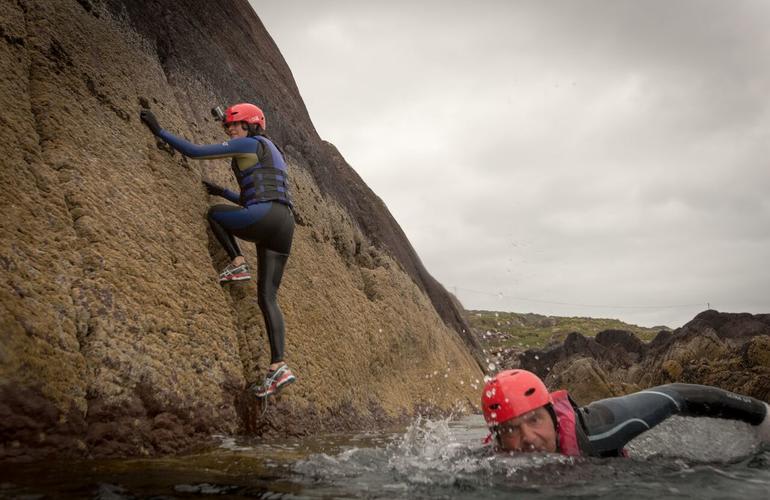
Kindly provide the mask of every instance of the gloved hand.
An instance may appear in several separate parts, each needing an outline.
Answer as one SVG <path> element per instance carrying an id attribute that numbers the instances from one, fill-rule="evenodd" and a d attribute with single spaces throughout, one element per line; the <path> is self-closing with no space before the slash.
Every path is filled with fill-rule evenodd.
<path id="1" fill-rule="evenodd" d="M 217 185 L 204 180 L 202 182 L 206 188 L 208 193 L 215 196 L 223 196 L 225 189 Z"/>
<path id="2" fill-rule="evenodd" d="M 155 116 L 150 110 L 144 109 L 140 112 L 140 119 L 150 130 L 155 136 L 159 135 L 161 129 Z"/>

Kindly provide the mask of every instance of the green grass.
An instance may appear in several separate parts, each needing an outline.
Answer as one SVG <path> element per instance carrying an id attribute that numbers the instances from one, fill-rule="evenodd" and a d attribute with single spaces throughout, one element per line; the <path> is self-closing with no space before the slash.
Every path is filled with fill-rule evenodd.
<path id="1" fill-rule="evenodd" d="M 660 330 L 669 328 L 663 327 L 649 328 L 628 324 L 616 319 L 546 316 L 530 313 L 525 314 L 508 312 L 471 310 L 466 312 L 466 316 L 473 330 L 486 348 L 497 350 L 503 348 L 525 349 L 532 348 L 542 348 L 550 344 L 563 341 L 570 332 L 578 332 L 586 336 L 591 337 L 604 330 L 614 329 L 632 332 L 641 339 L 648 342 L 654 338 Z"/>

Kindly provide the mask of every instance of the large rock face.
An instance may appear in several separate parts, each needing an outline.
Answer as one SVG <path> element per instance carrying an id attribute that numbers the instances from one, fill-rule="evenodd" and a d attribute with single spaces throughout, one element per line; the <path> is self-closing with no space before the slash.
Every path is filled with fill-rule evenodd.
<path id="1" fill-rule="evenodd" d="M 700 314 L 681 328 L 673 332 L 662 331 L 650 344 L 644 344 L 629 332 L 608 330 L 591 339 L 577 333 L 571 333 L 563 343 L 544 351 L 532 350 L 521 353 L 511 365 L 531 370 L 544 378 L 550 388 L 568 388 L 579 402 L 586 403 L 596 399 L 630 393 L 648 387 L 674 382 L 713 385 L 770 402 L 770 314 L 725 313 L 709 310 Z"/>
<path id="2" fill-rule="evenodd" d="M 335 150 L 316 135 L 285 61 L 246 0 L 223 2 L 188 0 L 146 2 L 17 0 L 0 3 L 0 97 L 2 160 L 0 175 L 0 324 L 0 459 L 63 455 L 119 455 L 173 452 L 193 445 L 215 432 L 299 433 L 326 428 L 368 427 L 410 414 L 420 407 L 445 410 L 470 407 L 478 396 L 470 384 L 481 376 L 476 345 L 449 294 L 429 276 L 388 211 Z M 227 259 L 206 226 L 205 214 L 210 201 L 200 183 L 202 177 L 235 187 L 226 161 L 193 162 L 160 147 L 137 119 L 140 106 L 151 106 L 163 127 L 200 144 L 222 141 L 223 133 L 207 114 L 214 104 L 252 101 L 265 108 L 270 136 L 285 149 L 290 168 L 299 224 L 279 298 L 287 322 L 287 358 L 300 379 L 265 411 L 242 391 L 270 362 L 253 281 L 222 289 L 215 278 Z M 256 262 L 253 246 L 244 244 L 247 261 Z"/>

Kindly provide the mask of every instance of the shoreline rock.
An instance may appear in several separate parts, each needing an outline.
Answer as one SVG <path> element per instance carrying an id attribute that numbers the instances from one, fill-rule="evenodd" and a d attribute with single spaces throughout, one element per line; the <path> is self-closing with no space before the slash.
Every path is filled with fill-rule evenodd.
<path id="1" fill-rule="evenodd" d="M 600 332 L 593 339 L 576 332 L 570 333 L 564 342 L 548 349 L 524 351 L 507 364 L 506 368 L 520 367 L 532 371 L 542 377 L 551 389 L 564 388 L 570 390 L 577 401 L 585 403 L 598 399 L 625 394 L 653 386 L 673 382 L 713 385 L 770 403 L 770 314 L 729 313 L 707 310 L 697 315 L 693 320 L 672 332 L 662 331 L 650 343 L 645 343 L 629 332 L 612 330 Z"/>

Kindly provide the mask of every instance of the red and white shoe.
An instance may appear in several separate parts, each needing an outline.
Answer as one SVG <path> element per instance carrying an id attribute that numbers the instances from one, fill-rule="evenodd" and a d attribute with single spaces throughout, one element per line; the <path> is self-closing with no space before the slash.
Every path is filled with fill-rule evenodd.
<path id="1" fill-rule="evenodd" d="M 286 364 L 284 364 L 277 369 L 268 371 L 265 380 L 262 385 L 256 386 L 256 384 L 251 387 L 251 389 L 258 398 L 265 398 L 276 393 L 284 386 L 296 380 L 296 378 Z"/>
<path id="2" fill-rule="evenodd" d="M 245 263 L 239 266 L 234 266 L 230 264 L 221 272 L 219 276 L 219 280 L 220 284 L 236 281 L 241 281 L 251 279 L 251 275 L 248 268 L 249 267 Z"/>

